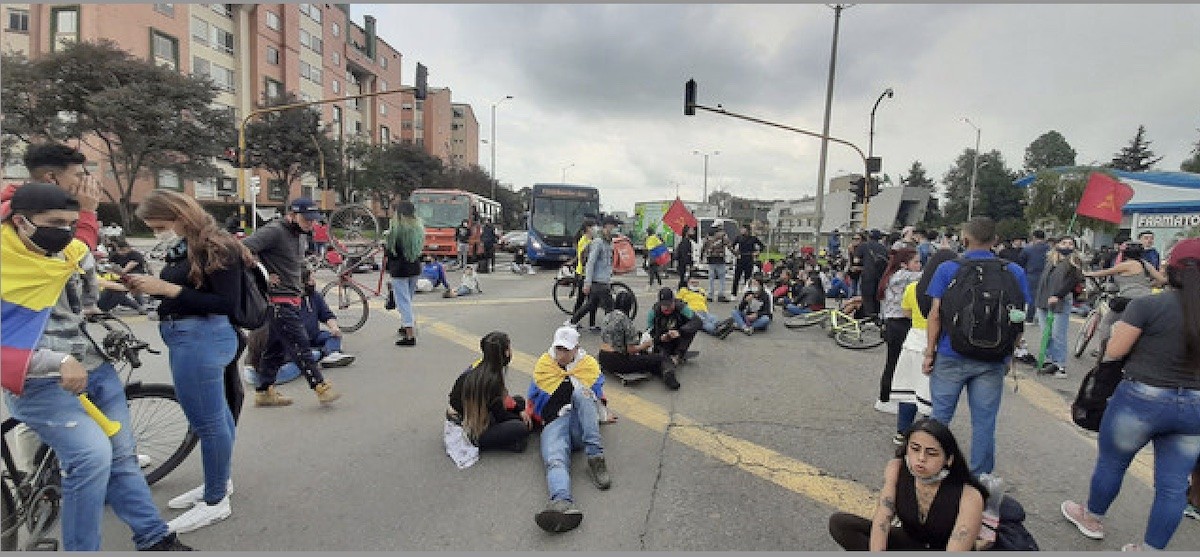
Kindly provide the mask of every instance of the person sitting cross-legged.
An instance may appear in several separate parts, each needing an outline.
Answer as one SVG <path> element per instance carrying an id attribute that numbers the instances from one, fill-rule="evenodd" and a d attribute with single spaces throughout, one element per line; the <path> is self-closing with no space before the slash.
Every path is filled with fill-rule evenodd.
<path id="1" fill-rule="evenodd" d="M 579 347 L 579 333 L 574 327 L 564 326 L 556 330 L 552 346 L 536 362 L 532 379 L 526 398 L 533 403 L 534 423 L 544 423 L 540 443 L 550 497 L 548 506 L 535 516 L 535 522 L 544 530 L 555 533 L 566 532 L 579 526 L 583 518 L 582 512 L 575 507 L 571 493 L 569 469 L 572 451 L 582 448 L 586 452 L 589 475 L 599 489 L 606 490 L 611 487 L 611 478 L 607 469 L 599 426 L 600 420 L 599 412 L 604 399 L 603 389 L 604 379 L 597 360 Z"/>
<path id="2" fill-rule="evenodd" d="M 750 278 L 748 289 L 742 296 L 738 306 L 731 314 L 737 327 L 741 329 L 746 335 L 751 335 L 756 331 L 765 331 L 770 324 L 772 317 L 772 302 L 770 293 L 766 292 L 761 285 L 761 275 Z"/>
<path id="3" fill-rule="evenodd" d="M 320 293 L 316 291 L 315 278 L 310 270 L 306 269 L 301 272 L 305 291 L 299 310 L 299 314 L 308 337 L 310 346 L 323 368 L 344 367 L 354 362 L 356 357 L 342 352 L 342 332 L 339 327 L 335 316 Z M 276 383 L 287 382 L 299 376 L 301 371 L 295 362 L 289 361 L 281 366 L 276 378 Z M 245 370 L 245 379 L 257 385 L 257 372 Z M 327 328 L 321 329 L 322 323 Z"/>
<path id="4" fill-rule="evenodd" d="M 802 285 L 795 285 L 791 290 L 783 306 L 788 315 L 800 315 L 825 309 L 825 293 L 822 286 L 819 272 L 811 271 L 806 275 Z"/>
<path id="5" fill-rule="evenodd" d="M 652 340 L 641 341 L 641 333 L 637 331 L 628 315 L 631 311 L 635 301 L 633 293 L 626 291 L 622 291 L 617 294 L 614 304 L 614 310 L 606 315 L 602 326 L 600 350 L 597 357 L 603 370 L 612 373 L 624 374 L 629 373 L 645 373 L 662 376 L 667 386 L 672 389 L 680 388 L 673 369 L 668 369 L 665 365 L 665 355 L 645 353 L 654 346 Z"/>
<path id="6" fill-rule="evenodd" d="M 686 304 L 676 298 L 674 292 L 669 288 L 663 287 L 658 294 L 658 300 L 650 309 L 647 321 L 647 327 L 654 344 L 654 351 L 669 357 L 673 367 L 686 362 L 688 350 L 695 336 L 702 326 L 702 322 Z"/>
<path id="7" fill-rule="evenodd" d="M 693 271 L 689 276 L 685 287 L 680 287 L 676 294 L 676 298 L 684 302 L 687 306 L 701 321 L 701 329 L 710 335 L 720 338 L 726 338 L 722 335 L 732 330 L 734 326 L 733 318 L 718 320 L 715 316 L 708 312 L 707 295 L 701 284 L 698 274 Z"/>

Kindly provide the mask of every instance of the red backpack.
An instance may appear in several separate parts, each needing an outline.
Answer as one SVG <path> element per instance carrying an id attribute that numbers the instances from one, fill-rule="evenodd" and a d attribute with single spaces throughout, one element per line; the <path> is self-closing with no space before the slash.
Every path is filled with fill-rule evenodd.
<path id="1" fill-rule="evenodd" d="M 624 236 L 618 236 L 613 238 L 613 274 L 624 274 L 634 271 L 637 265 L 635 249 L 629 239 Z"/>

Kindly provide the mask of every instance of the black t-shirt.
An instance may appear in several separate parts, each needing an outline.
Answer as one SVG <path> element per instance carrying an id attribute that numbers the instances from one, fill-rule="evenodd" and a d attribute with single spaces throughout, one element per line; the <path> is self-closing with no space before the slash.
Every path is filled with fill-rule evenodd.
<path id="1" fill-rule="evenodd" d="M 859 245 L 855 250 L 853 255 L 862 268 L 861 277 L 863 285 L 878 285 L 879 281 L 886 270 L 888 259 L 888 250 L 883 245 L 876 241 L 869 241 Z"/>
<path id="2" fill-rule="evenodd" d="M 128 273 L 145 274 L 148 272 L 143 254 L 137 251 L 131 249 L 128 253 L 123 255 L 118 251 L 111 252 L 108 259 L 122 269 L 131 261 L 136 261 L 137 263 Z"/>
<path id="3" fill-rule="evenodd" d="M 1120 320 L 1143 331 L 1130 352 L 1124 368 L 1126 378 L 1157 387 L 1200 390 L 1200 369 L 1190 368 L 1187 363 L 1184 330 L 1184 320 L 1181 293 L 1175 290 L 1169 290 L 1163 293 L 1135 298 L 1131 300 L 1122 314 Z"/>

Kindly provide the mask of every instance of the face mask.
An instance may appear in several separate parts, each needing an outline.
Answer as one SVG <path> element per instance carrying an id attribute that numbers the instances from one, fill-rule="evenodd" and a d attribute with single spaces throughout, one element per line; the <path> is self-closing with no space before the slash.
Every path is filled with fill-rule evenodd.
<path id="1" fill-rule="evenodd" d="M 1071 248 L 1057 248 L 1057 250 L 1060 254 L 1065 255 L 1069 255 L 1073 253 L 1075 249 Z"/>
<path id="2" fill-rule="evenodd" d="M 36 230 L 29 237 L 30 241 L 48 254 L 52 254 L 60 252 L 68 246 L 74 237 L 74 230 L 70 227 L 62 227 L 38 226 L 34 225 Z"/>
<path id="3" fill-rule="evenodd" d="M 156 239 L 161 243 L 172 243 L 178 240 L 179 238 L 178 234 L 172 229 L 164 229 L 166 230 L 159 231 L 155 233 Z"/>
<path id="4" fill-rule="evenodd" d="M 922 477 L 917 475 L 913 470 L 908 455 L 905 455 L 905 464 L 912 476 L 919 482 L 926 485 L 935 484 L 945 479 L 949 473 L 949 469 L 945 467 L 935 474 L 928 477 Z"/>
<path id="5" fill-rule="evenodd" d="M 309 285 L 305 284 L 305 290 L 307 295 L 311 295 L 315 294 L 316 290 L 316 289 L 315 285 Z"/>

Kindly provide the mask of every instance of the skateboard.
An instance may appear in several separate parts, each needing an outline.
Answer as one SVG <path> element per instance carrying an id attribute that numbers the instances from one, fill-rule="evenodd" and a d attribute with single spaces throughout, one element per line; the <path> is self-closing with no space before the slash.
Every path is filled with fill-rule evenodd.
<path id="1" fill-rule="evenodd" d="M 626 386 L 646 380 L 652 377 L 652 375 L 648 373 L 623 373 L 613 373 L 620 379 L 622 386 Z"/>

